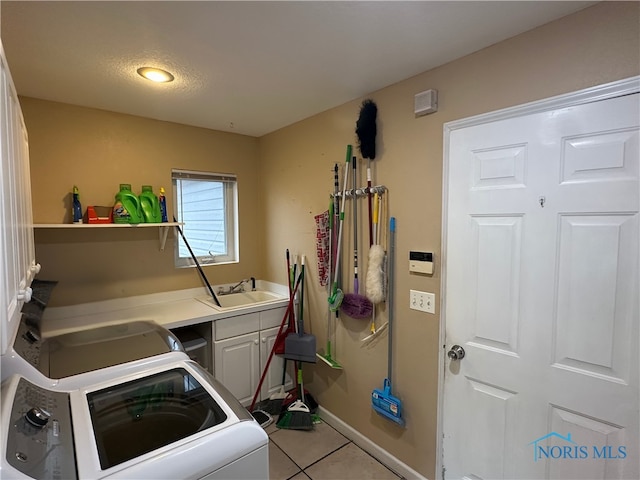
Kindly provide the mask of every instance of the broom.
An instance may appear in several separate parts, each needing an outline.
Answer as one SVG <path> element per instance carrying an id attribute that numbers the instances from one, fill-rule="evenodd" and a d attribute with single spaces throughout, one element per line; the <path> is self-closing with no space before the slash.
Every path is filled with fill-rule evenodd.
<path id="1" fill-rule="evenodd" d="M 352 160 L 353 162 L 353 208 L 354 230 L 354 293 L 345 294 L 341 307 L 344 312 L 352 318 L 359 319 L 370 318 L 373 310 L 372 304 L 366 296 L 359 294 L 358 267 L 358 233 L 357 196 L 356 192 L 357 188 L 357 177 L 356 173 L 357 157 L 354 156 Z"/>
<path id="2" fill-rule="evenodd" d="M 309 407 L 305 404 L 302 368 L 302 361 L 296 361 L 297 367 L 297 383 L 299 387 L 299 396 L 297 400 L 290 404 L 286 411 L 282 413 L 276 425 L 280 429 L 310 430 L 314 427 Z M 301 295 L 300 309 L 299 316 L 300 321 L 296 325 L 296 333 L 292 335 L 303 335 L 303 325 L 302 321 L 304 304 L 303 295 Z M 304 292 L 304 255 L 302 258 L 302 270 L 300 276 L 303 279 L 302 292 Z M 315 337 L 314 339 L 314 353 L 315 351 Z"/>
<path id="3" fill-rule="evenodd" d="M 297 382 L 299 386 L 299 398 L 289 405 L 286 411 L 281 414 L 276 426 L 282 429 L 305 430 L 313 430 L 313 419 L 309 407 L 306 405 L 304 397 L 304 388 L 302 378 L 302 362 L 296 362 L 298 366 L 297 377 Z"/>

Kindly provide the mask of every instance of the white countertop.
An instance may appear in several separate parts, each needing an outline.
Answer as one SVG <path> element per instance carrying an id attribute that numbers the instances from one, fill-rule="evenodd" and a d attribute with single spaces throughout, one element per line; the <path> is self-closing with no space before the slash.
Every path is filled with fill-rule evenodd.
<path id="1" fill-rule="evenodd" d="M 41 336 L 48 337 L 104 325 L 122 323 L 135 320 L 148 320 L 153 321 L 167 328 L 175 328 L 250 313 L 261 310 L 286 306 L 288 301 L 288 291 L 286 287 L 268 282 L 258 281 L 257 288 L 284 295 L 282 300 L 275 303 L 250 305 L 221 311 L 195 298 L 209 295 L 205 288 L 199 288 L 167 292 L 60 307 L 50 307 L 45 310 L 41 327 Z"/>

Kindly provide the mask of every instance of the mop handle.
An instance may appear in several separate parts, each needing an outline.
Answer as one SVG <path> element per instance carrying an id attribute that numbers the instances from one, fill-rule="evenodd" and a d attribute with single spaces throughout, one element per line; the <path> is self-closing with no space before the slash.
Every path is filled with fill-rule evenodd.
<path id="1" fill-rule="evenodd" d="M 394 312 L 394 293 L 393 286 L 394 288 L 395 244 L 395 217 L 390 217 L 390 224 L 389 255 L 388 263 L 389 267 L 388 305 L 389 312 L 388 316 L 388 377 L 391 384 L 392 376 L 392 366 L 393 344 L 392 340 L 393 336 L 392 320 Z"/>

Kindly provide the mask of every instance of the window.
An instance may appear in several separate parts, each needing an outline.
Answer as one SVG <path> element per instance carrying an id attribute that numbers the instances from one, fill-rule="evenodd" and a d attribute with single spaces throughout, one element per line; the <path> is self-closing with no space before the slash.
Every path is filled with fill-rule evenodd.
<path id="1" fill-rule="evenodd" d="M 172 170 L 174 198 L 177 220 L 184 223 L 182 231 L 199 263 L 203 265 L 218 263 L 238 262 L 237 180 L 235 175 L 177 170 Z M 175 267 L 187 267 L 196 265 L 182 236 L 178 236 L 175 252 Z"/>

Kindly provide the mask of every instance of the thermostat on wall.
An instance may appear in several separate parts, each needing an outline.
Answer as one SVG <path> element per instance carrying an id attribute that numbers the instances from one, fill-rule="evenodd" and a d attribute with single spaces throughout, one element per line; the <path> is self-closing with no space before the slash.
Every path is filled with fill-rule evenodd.
<path id="1" fill-rule="evenodd" d="M 433 254 L 430 252 L 422 252 L 410 251 L 409 266 L 409 271 L 412 272 L 426 274 L 433 274 Z"/>
<path id="2" fill-rule="evenodd" d="M 438 94 L 437 90 L 431 89 L 423 92 L 419 93 L 414 96 L 414 112 L 416 117 L 418 117 L 432 113 L 437 112 L 438 110 Z"/>

